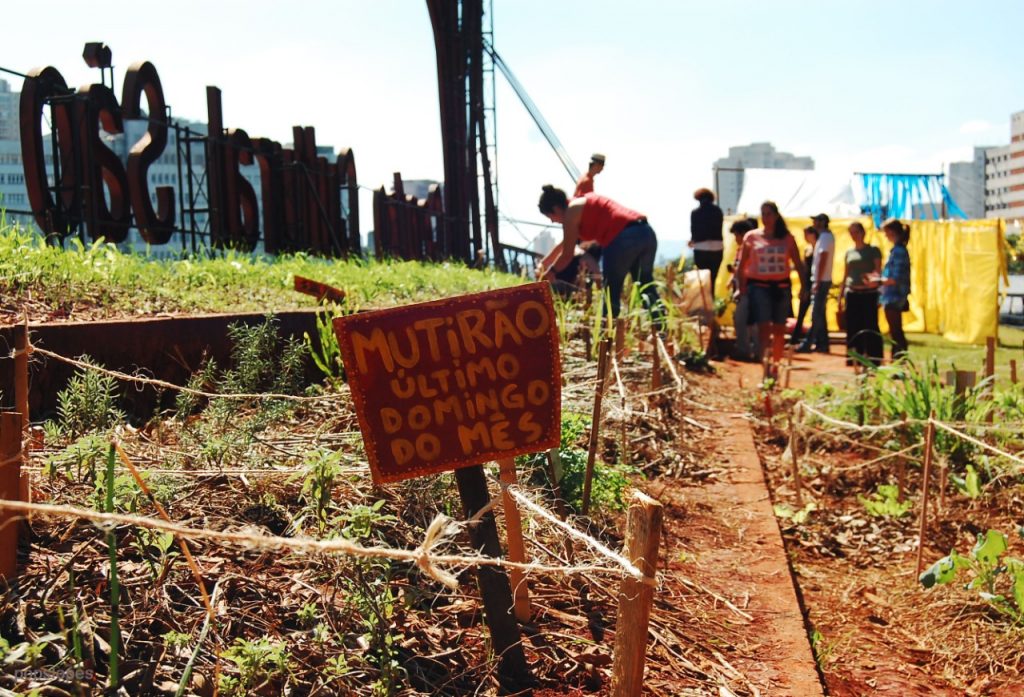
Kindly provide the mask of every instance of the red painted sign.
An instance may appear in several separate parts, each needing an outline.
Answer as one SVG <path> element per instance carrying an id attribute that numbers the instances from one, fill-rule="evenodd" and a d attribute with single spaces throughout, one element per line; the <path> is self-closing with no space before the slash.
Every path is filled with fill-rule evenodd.
<path id="1" fill-rule="evenodd" d="M 534 284 L 337 318 L 333 320 L 375 483 L 392 482 L 556 447 L 560 438 L 560 368 L 558 334 L 549 283 Z"/>
<path id="2" fill-rule="evenodd" d="M 296 275 L 294 278 L 294 291 L 315 297 L 321 301 L 326 299 L 339 304 L 344 301 L 346 294 L 344 290 L 304 277 Z"/>

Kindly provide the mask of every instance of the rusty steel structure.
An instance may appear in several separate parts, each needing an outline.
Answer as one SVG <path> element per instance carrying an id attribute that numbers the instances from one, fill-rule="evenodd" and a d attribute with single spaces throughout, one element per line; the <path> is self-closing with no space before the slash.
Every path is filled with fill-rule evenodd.
<path id="1" fill-rule="evenodd" d="M 232 249 L 270 253 L 300 252 L 341 257 L 361 253 L 358 183 L 354 153 L 344 148 L 332 160 L 319 153 L 313 127 L 294 126 L 291 146 L 225 125 L 221 90 L 207 86 L 207 133 L 172 117 L 155 65 L 147 61 L 131 64 L 124 76 L 120 99 L 115 95 L 111 49 L 103 43 L 89 43 L 82 54 L 86 64 L 101 71 L 101 82 L 72 89 L 54 66 L 35 69 L 25 74 L 20 107 L 22 155 L 30 211 L 10 211 L 31 214 L 47 238 L 56 243 L 76 234 L 80 239 L 124 243 L 133 228 L 147 245 L 165 247 L 180 239 L 181 250 Z M 501 244 L 498 228 L 497 185 L 491 154 L 497 148 L 488 136 L 488 107 L 485 71 L 490 70 L 492 96 L 495 55 L 484 31 L 484 0 L 426 0 L 435 41 L 445 183 L 420 200 L 406 195 L 399 174 L 390 193 L 382 187 L 373 193 L 374 254 L 405 259 L 450 260 L 513 271 L 530 267 L 538 257 L 533 251 Z M 127 137 L 125 125 L 134 120 L 146 127 L 122 160 L 109 146 L 111 137 Z M 177 176 L 154 183 L 149 170 L 156 163 L 174 163 Z M 242 173 L 259 169 L 259 192 Z M 44 116 L 51 126 L 48 135 L 42 127 Z"/>
<path id="2" fill-rule="evenodd" d="M 353 151 L 345 149 L 333 161 L 318 153 L 314 128 L 295 126 L 291 148 L 268 138 L 251 138 L 242 128 L 225 128 L 219 88 L 207 87 L 208 133 L 202 133 L 172 118 L 155 65 L 145 61 L 132 64 L 125 73 L 120 101 L 106 81 L 72 90 L 56 67 L 36 68 L 24 76 L 20 108 L 22 155 L 28 198 L 34 219 L 47 238 L 58 242 L 74 234 L 84 239 L 124 242 L 133 227 L 148 245 L 169 245 L 179 233 L 183 249 L 203 246 L 253 251 L 261 241 L 266 253 L 305 252 L 326 256 L 361 254 L 357 174 Z M 147 129 L 129 150 L 126 164 L 105 144 L 100 134 L 122 135 L 129 120 L 143 121 Z M 178 175 L 175 185 L 150 186 L 149 167 L 168 155 L 174 158 Z M 89 66 L 110 70 L 110 49 L 102 44 L 88 44 L 83 56 Z M 262 190 L 257 193 L 241 171 L 242 165 L 258 165 Z M 47 137 L 42 128 L 43 116 L 48 116 L 52 131 Z M 49 136 L 52 159 L 48 168 L 45 140 Z M 195 164 L 200 153 L 205 166 L 200 174 Z M 174 151 L 168 154 L 169 132 L 173 132 Z"/>

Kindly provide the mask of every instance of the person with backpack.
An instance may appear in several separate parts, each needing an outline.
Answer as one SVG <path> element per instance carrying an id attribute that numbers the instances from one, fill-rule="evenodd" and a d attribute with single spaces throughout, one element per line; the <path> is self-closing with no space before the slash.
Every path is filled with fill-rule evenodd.
<path id="1" fill-rule="evenodd" d="M 786 336 L 786 322 L 793 316 L 791 278 L 792 269 L 803 274 L 803 261 L 794 238 L 774 202 L 766 200 L 761 207 L 761 228 L 747 234 L 744 239 L 738 276 L 740 294 L 749 293 L 750 316 L 748 322 L 757 326 L 761 350 L 760 360 L 771 346 L 771 365 L 767 377 L 777 377 L 778 365 L 782 359 Z"/>

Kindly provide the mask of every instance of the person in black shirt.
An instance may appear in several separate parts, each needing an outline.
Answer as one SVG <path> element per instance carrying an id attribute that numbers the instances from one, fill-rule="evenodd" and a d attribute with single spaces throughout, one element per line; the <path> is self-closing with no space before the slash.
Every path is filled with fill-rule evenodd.
<path id="1" fill-rule="evenodd" d="M 700 188 L 694 194 L 694 198 L 699 202 L 699 206 L 691 212 L 691 239 L 689 245 L 694 251 L 694 264 L 699 269 L 710 270 L 712 294 L 713 296 L 717 275 L 723 260 L 724 245 L 723 240 L 723 212 L 714 202 L 715 196 L 708 188 Z"/>

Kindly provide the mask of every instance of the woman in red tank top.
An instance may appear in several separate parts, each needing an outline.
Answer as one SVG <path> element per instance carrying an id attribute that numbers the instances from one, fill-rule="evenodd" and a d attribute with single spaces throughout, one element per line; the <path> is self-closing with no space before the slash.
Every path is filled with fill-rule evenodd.
<path id="1" fill-rule="evenodd" d="M 544 185 L 539 203 L 539 210 L 554 223 L 562 224 L 563 240 L 539 263 L 538 278 L 544 278 L 550 270 L 561 271 L 571 262 L 578 241 L 594 241 L 602 247 L 602 272 L 605 286 L 609 294 L 612 314 L 616 318 L 620 314 L 622 288 L 627 274 L 631 274 L 635 284 L 639 287 L 654 321 L 660 326 L 663 322 L 664 313 L 653 277 L 653 269 L 657 248 L 657 236 L 643 215 L 599 194 L 589 193 L 569 201 L 564 191 L 551 185 Z"/>

